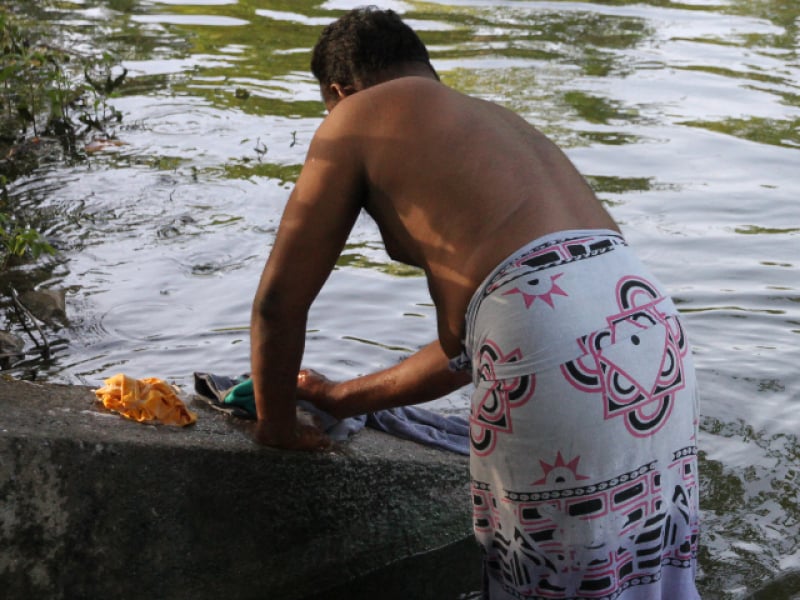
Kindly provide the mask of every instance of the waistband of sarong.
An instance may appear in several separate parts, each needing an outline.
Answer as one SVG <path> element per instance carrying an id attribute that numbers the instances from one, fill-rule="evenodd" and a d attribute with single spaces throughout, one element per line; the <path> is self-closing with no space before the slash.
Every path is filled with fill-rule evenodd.
<path id="1" fill-rule="evenodd" d="M 582 251 L 577 251 L 568 258 L 561 256 L 548 261 L 546 257 L 540 263 L 536 264 L 536 268 L 545 268 L 603 254 L 619 246 L 627 246 L 627 243 L 620 232 L 609 229 L 578 229 L 557 231 L 534 239 L 512 253 L 498 264 L 484 279 L 471 298 L 465 317 L 465 343 L 468 339 L 479 307 L 482 300 L 491 293 L 491 286 L 501 273 L 527 254 L 550 247 L 565 244 L 569 246 L 571 242 L 577 248 L 582 247 Z M 587 244 L 587 238 L 593 243 Z M 598 243 L 604 241 L 610 243 Z"/>
<path id="2" fill-rule="evenodd" d="M 516 251 L 496 267 L 486 278 L 471 300 L 467 316 L 464 360 L 473 360 L 475 328 L 480 318 L 481 303 L 507 284 L 534 271 L 565 267 L 602 256 L 609 256 L 609 252 L 617 250 L 619 259 L 626 262 L 634 257 L 628 255 L 627 244 L 620 233 L 609 230 L 572 230 L 557 232 L 534 240 Z M 495 363 L 492 367 L 492 379 L 505 379 L 542 371 L 582 357 L 587 351 L 586 341 L 604 332 L 613 332 L 614 344 L 642 334 L 642 330 L 632 330 L 621 335 L 615 329 L 615 324 L 607 320 L 604 324 L 598 323 L 599 328 L 581 332 L 573 332 L 574 339 L 560 339 L 558 344 L 541 345 L 541 349 L 526 353 L 526 357 L 507 362 Z M 654 289 L 655 294 L 650 301 L 632 306 L 616 315 L 615 322 L 640 313 L 649 313 L 654 326 L 659 323 L 682 337 L 682 328 L 679 321 L 677 308 L 672 300 L 660 290 Z M 482 373 L 480 378 L 487 379 L 487 373 Z M 609 257 L 615 264 L 618 259 Z M 456 368 L 459 359 L 454 359 Z"/>

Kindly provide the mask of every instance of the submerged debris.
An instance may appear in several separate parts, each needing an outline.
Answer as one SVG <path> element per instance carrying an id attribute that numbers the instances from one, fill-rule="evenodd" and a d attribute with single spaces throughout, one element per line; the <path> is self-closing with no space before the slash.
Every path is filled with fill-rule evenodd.
<path id="1" fill-rule="evenodd" d="M 9 368 L 18 360 L 24 358 L 24 348 L 25 344 L 23 339 L 11 333 L 4 331 L 0 331 L 0 370 L 4 370 Z"/>

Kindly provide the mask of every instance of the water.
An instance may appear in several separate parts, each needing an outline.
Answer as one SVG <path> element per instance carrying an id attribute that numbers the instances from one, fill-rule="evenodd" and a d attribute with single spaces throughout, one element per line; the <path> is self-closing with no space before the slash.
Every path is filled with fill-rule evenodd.
<path id="1" fill-rule="evenodd" d="M 643 259 L 679 301 L 694 348 L 702 395 L 701 447 L 703 531 L 700 584 L 706 598 L 739 599 L 767 585 L 759 598 L 788 599 L 800 595 L 800 442 L 800 209 L 797 188 L 800 159 L 800 4 L 795 0 L 734 0 L 547 2 L 512 0 L 451 0 L 444 2 L 386 2 L 420 31 L 445 84 L 514 108 L 558 142 L 588 178 Z M 116 373 L 163 377 L 189 390 L 194 370 L 236 374 L 247 370 L 249 306 L 284 205 L 311 138 L 324 115 L 316 85 L 308 72 L 308 53 L 322 25 L 360 2 L 236 0 L 58 1 L 39 17 L 56 23 L 72 48 L 83 53 L 112 50 L 130 71 L 128 84 L 112 104 L 125 115 L 116 135 L 125 143 L 70 166 L 46 167 L 13 185 L 9 194 L 44 226 L 59 255 L 5 275 L 11 281 L 67 290 L 69 325 L 46 328 L 55 351 L 50 361 L 32 357 L 12 370 L 14 376 L 93 385 Z M 338 379 L 387 367 L 434 338 L 436 319 L 420 272 L 392 263 L 383 252 L 376 226 L 363 218 L 311 313 L 305 363 Z M 442 412 L 465 412 L 467 396 L 460 392 L 432 404 Z"/>

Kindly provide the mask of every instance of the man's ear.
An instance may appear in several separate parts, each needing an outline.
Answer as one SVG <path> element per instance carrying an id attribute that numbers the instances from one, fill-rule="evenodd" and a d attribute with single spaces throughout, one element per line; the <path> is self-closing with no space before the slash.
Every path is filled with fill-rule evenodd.
<path id="1" fill-rule="evenodd" d="M 333 83 L 329 85 L 329 90 L 331 98 L 338 102 L 339 101 L 346 97 L 347 94 L 345 92 L 343 86 L 337 83 Z"/>
<path id="2" fill-rule="evenodd" d="M 333 83 L 328 86 L 332 97 L 337 102 L 356 92 L 356 89 L 351 85 L 343 86 L 337 83 Z"/>
<path id="3" fill-rule="evenodd" d="M 340 101 L 358 91 L 357 87 L 352 85 L 343 86 L 343 85 L 336 83 L 331 83 L 324 89 L 323 100 L 327 110 L 330 112 Z"/>

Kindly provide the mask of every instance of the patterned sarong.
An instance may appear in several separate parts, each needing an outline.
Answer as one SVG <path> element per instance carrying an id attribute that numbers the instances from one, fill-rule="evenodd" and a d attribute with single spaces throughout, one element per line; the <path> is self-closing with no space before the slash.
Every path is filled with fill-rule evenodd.
<path id="1" fill-rule="evenodd" d="M 689 346 L 674 304 L 616 231 L 565 231 L 534 240 L 497 267 L 473 296 L 466 318 L 465 356 L 471 361 L 475 388 L 471 405 L 471 472 L 475 535 L 485 551 L 485 597 L 491 600 L 521 599 L 692 600 L 700 598 L 694 585 L 698 533 L 697 408 L 695 377 Z"/>

